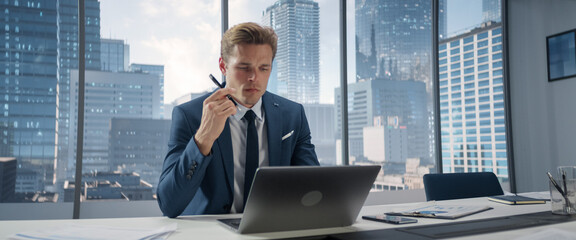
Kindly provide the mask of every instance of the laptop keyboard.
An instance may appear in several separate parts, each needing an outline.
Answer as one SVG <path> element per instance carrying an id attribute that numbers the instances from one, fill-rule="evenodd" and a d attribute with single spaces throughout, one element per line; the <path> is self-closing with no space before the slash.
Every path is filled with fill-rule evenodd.
<path id="1" fill-rule="evenodd" d="M 231 218 L 227 219 L 218 219 L 218 221 L 219 221 L 234 229 L 238 229 L 241 221 L 241 218 Z"/>
<path id="2" fill-rule="evenodd" d="M 237 218 L 235 219 L 231 219 L 229 223 L 236 228 L 238 228 L 241 222 L 241 218 Z"/>

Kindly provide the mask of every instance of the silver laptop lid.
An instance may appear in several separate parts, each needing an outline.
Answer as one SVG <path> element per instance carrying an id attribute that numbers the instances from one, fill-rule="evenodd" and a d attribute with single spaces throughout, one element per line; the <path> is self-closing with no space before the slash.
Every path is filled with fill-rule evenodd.
<path id="1" fill-rule="evenodd" d="M 257 170 L 238 231 L 240 233 L 251 233 L 281 231 L 348 226 L 354 223 L 366 199 L 381 166 L 333 166 L 329 167 L 315 166 L 265 167 Z"/>

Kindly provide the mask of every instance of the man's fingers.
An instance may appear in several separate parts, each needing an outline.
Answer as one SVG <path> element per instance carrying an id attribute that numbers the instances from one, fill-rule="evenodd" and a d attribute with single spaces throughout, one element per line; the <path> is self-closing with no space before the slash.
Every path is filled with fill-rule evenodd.
<path id="1" fill-rule="evenodd" d="M 220 115 L 224 115 L 227 117 L 236 113 L 236 107 L 233 102 L 228 99 L 228 98 L 225 97 L 223 98 L 211 101 L 206 103 L 206 106 L 210 112 L 211 111 L 213 114 Z"/>
<path id="2" fill-rule="evenodd" d="M 224 88 L 220 89 L 215 92 L 206 99 L 206 101 L 213 101 L 218 100 L 224 98 L 226 98 L 226 95 L 232 94 L 236 91 L 235 90 L 234 88 Z"/>

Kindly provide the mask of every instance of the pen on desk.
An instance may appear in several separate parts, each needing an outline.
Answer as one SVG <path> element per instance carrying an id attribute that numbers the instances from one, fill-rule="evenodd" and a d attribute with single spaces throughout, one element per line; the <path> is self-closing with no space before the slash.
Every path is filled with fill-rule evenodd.
<path id="1" fill-rule="evenodd" d="M 211 74 L 209 74 L 209 78 L 220 88 L 224 88 L 224 86 L 218 82 L 218 80 Z M 227 98 L 234 103 L 235 106 L 237 106 L 237 103 L 229 94 L 225 96 L 227 97 Z"/>

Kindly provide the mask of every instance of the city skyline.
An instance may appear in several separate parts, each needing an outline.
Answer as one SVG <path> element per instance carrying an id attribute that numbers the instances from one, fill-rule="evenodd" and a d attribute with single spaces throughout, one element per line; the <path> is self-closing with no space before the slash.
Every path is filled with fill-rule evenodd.
<path id="1" fill-rule="evenodd" d="M 299 103 L 319 103 L 319 50 L 320 46 L 319 31 L 319 10 L 318 3 L 310 0 L 281 0 L 266 8 L 262 17 L 262 24 L 270 27 L 274 29 L 278 37 L 278 48 L 269 80 L 268 90 L 279 95 Z"/>
<path id="2" fill-rule="evenodd" d="M 124 39 L 131 47 L 131 62 L 165 65 L 165 103 L 171 103 L 174 99 L 190 93 L 199 93 L 214 89 L 213 83 L 209 81 L 208 74 L 220 75 L 218 67 L 219 46 L 221 33 L 220 24 L 220 1 L 208 1 L 181 2 L 150 0 L 127 0 L 121 1 L 101 0 L 101 34 L 102 38 Z M 334 89 L 340 85 L 339 71 L 332 70 L 339 67 L 339 6 L 330 0 L 317 0 L 320 10 L 320 92 L 320 103 L 334 103 Z M 448 0 L 447 8 L 448 16 L 448 33 L 464 30 L 479 23 L 482 18 L 482 0 L 466 1 Z M 262 12 L 277 1 L 263 0 L 239 0 L 229 2 L 229 26 L 246 21 L 261 22 Z M 354 1 L 348 1 L 347 13 L 348 37 L 348 82 L 355 82 L 354 15 Z M 180 22 L 193 24 L 176 25 Z M 137 27 L 143 25 L 148 27 L 144 29 Z M 199 58 L 190 56 L 204 56 Z"/>
<path id="3" fill-rule="evenodd" d="M 385 169 L 399 173 L 408 171 L 408 166 L 401 165 L 409 158 L 426 165 L 433 162 L 434 151 L 431 144 L 434 140 L 432 117 L 434 112 L 431 107 L 434 100 L 432 96 L 431 69 L 416 71 L 418 65 L 431 68 L 430 55 L 432 41 L 423 37 L 422 33 L 431 33 L 431 8 L 425 1 L 413 0 L 410 4 L 388 5 L 391 9 L 382 10 L 386 18 L 381 15 L 375 18 L 362 18 L 370 15 L 357 7 L 353 8 L 351 24 L 356 31 L 351 34 L 359 42 L 353 43 L 358 48 L 349 48 L 348 51 L 359 52 L 366 57 L 367 66 L 371 66 L 371 70 L 359 78 L 349 78 L 351 93 L 347 96 L 349 104 L 351 163 L 365 164 L 375 159 L 368 159 L 363 146 L 366 139 L 362 135 L 376 118 L 387 121 L 385 126 L 407 127 L 400 130 L 387 130 L 378 136 L 408 142 L 399 149 L 407 149 L 408 153 L 397 154 L 389 152 L 387 158 L 394 158 L 394 165 L 381 159 L 376 160 L 384 163 Z M 125 58 L 132 54 L 151 53 L 141 48 L 131 48 L 130 43 L 120 39 L 112 39 L 100 35 L 100 10 L 97 0 L 91 0 L 89 8 L 87 44 L 86 98 L 84 140 L 84 172 L 114 171 L 109 159 L 110 121 L 116 117 L 161 118 L 163 100 L 178 97 L 194 92 L 183 86 L 177 87 L 185 93 L 181 95 L 163 94 L 169 83 L 174 84 L 174 79 L 167 76 L 174 66 L 164 66 L 161 58 L 152 63 Z M 75 163 L 74 159 L 77 127 L 77 77 L 77 41 L 74 37 L 75 30 L 70 9 L 74 9 L 73 1 L 62 1 L 63 6 L 60 10 L 66 9 L 67 13 L 60 13 L 57 19 L 39 20 L 38 25 L 56 26 L 45 28 L 37 27 L 37 31 L 49 32 L 46 43 L 58 43 L 48 48 L 50 54 L 53 48 L 58 49 L 54 63 L 67 62 L 53 66 L 58 75 L 49 72 L 43 84 L 54 84 L 46 87 L 47 92 L 38 92 L 46 101 L 30 100 L 22 106 L 38 107 L 36 101 L 45 105 L 43 111 L 32 111 L 32 114 L 43 113 L 42 120 L 32 119 L 30 113 L 4 111 L 9 118 L 20 117 L 14 128 L 4 124 L 10 131 L 4 131 L 5 139 L 11 140 L 8 151 L 19 150 L 18 154 L 9 152 L 4 155 L 16 154 L 20 164 L 29 169 L 43 169 L 34 177 L 42 180 L 48 187 L 36 186 L 38 190 L 57 191 L 63 181 L 74 177 Z M 314 89 L 309 102 L 305 99 L 293 99 L 305 104 L 324 104 L 315 106 L 304 106 L 323 113 L 314 115 L 319 119 L 310 119 L 317 122 L 331 121 L 343 98 L 338 97 L 339 77 L 329 77 L 317 85 L 302 87 Z M 38 74 L 38 68 L 28 67 L 37 62 L 24 62 L 17 59 L 26 59 L 26 49 L 20 49 L 20 43 L 9 43 L 5 46 L 19 46 L 14 52 L 15 61 L 9 60 L 11 67 L 7 69 L 7 83 L 14 85 L 13 89 L 18 90 L 26 75 Z M 326 163 L 337 162 L 339 134 L 334 134 L 334 138 L 329 137 L 330 130 L 324 129 L 318 133 L 325 136 L 320 138 Z M 316 60 L 306 64 L 313 72 L 320 68 L 335 76 L 339 75 L 338 57 L 332 57 L 327 61 L 320 60 L 319 66 L 314 66 Z M 15 22 L 9 26 L 16 42 L 21 40 L 32 47 L 33 40 L 27 38 L 35 34 L 20 35 L 19 15 L 12 12 Z M 150 7 L 150 0 L 138 5 L 146 10 L 146 14 L 163 16 L 166 9 Z M 106 42 L 107 50 L 112 45 L 123 45 L 127 52 L 101 52 L 101 42 Z M 186 48 L 191 42 L 179 42 L 177 36 L 170 39 L 176 48 Z M 193 81 L 191 88 L 205 92 L 197 82 L 208 83 L 210 90 L 215 87 L 208 81 Z M 6 102 L 12 108 L 19 105 L 19 95 L 15 95 L 14 99 Z M 323 27 L 321 19 L 309 32 L 316 34 Z M 317 95 L 332 99 L 332 105 L 316 100 Z M 320 41 L 338 45 L 338 37 L 325 40 L 320 35 Z M 183 49 L 179 49 L 181 56 L 205 60 L 201 57 L 188 55 Z M 40 9 L 39 5 L 20 6 L 14 2 L 14 9 L 30 7 Z M 310 38 L 313 46 L 322 53 L 322 45 L 315 45 L 316 38 Z M 374 11 L 380 5 L 368 4 L 365 10 Z M 334 128 L 341 128 L 340 117 L 334 120 Z M 330 25 L 331 33 L 337 35 L 338 26 Z M 194 11 L 176 12 L 183 16 L 193 15 Z M 369 84 L 356 91 L 353 87 L 359 84 Z M 304 56 L 312 51 L 298 52 L 294 56 Z M 185 61 L 175 57 L 174 61 L 186 65 Z M 162 48 L 162 44 L 155 45 L 144 40 L 150 46 Z M 240 19 L 231 14 L 231 19 L 244 21 L 250 19 Z M 325 94 L 322 89 L 329 89 L 333 93 Z M 395 88 L 397 84 L 414 85 Z M 26 82 L 28 88 L 37 91 L 32 85 Z M 116 70 L 104 68 L 113 64 Z M 337 55 L 339 51 L 329 51 L 332 55 Z M 313 76 L 313 81 L 316 85 L 318 76 Z M 12 98 L 12 88 L 6 88 Z M 49 12 L 37 11 L 40 16 Z M 111 72 L 100 72 L 101 67 Z M 29 155 L 24 154 L 20 151 L 30 151 Z M 193 33 L 188 40 L 195 40 Z M 99 65 L 105 59 L 106 66 Z M 398 11 L 405 14 L 392 15 Z M 27 126 L 18 129 L 18 124 Z M 261 12 L 260 19 L 267 13 Z M 264 9 L 272 5 L 262 5 Z M 409 36 L 405 40 L 399 36 Z M 375 90 L 366 95 L 367 90 Z M 352 70 L 355 64 L 349 64 Z M 166 6 L 173 6 L 171 1 Z M 132 70 L 139 73 L 125 72 Z M 239 3 L 233 0 L 232 5 Z M 50 32 L 55 29 L 57 34 Z M 193 47 L 203 47 L 199 44 Z M 288 33 L 292 36 L 297 33 Z M 398 123 L 393 125 L 390 121 Z"/>

